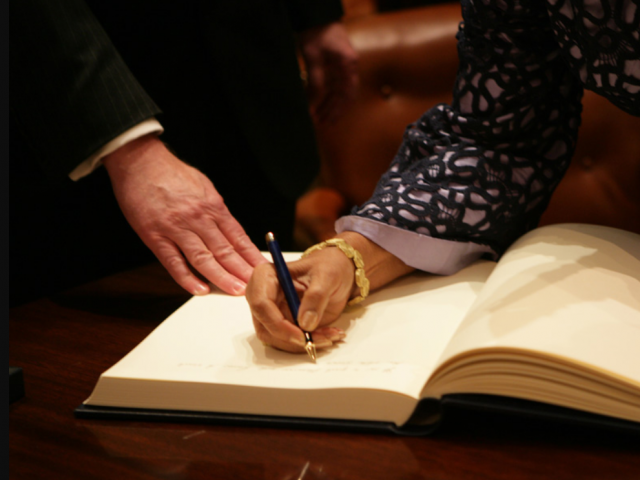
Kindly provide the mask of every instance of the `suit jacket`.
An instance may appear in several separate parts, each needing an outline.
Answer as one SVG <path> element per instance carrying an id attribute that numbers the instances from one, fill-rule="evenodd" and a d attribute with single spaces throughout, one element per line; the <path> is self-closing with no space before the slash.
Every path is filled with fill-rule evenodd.
<path id="1" fill-rule="evenodd" d="M 156 115 L 166 128 L 165 139 L 178 155 L 201 167 L 208 143 L 216 142 L 216 132 L 236 124 L 267 180 L 287 197 L 294 198 L 303 192 L 317 171 L 318 161 L 314 135 L 299 74 L 294 42 L 294 32 L 339 19 L 342 13 L 339 0 L 246 0 L 242 1 L 148 0 L 79 1 L 15 0 L 10 3 L 11 42 L 10 47 L 12 143 L 18 141 L 49 178 L 64 181 L 71 170 L 104 144 L 140 121 Z"/>

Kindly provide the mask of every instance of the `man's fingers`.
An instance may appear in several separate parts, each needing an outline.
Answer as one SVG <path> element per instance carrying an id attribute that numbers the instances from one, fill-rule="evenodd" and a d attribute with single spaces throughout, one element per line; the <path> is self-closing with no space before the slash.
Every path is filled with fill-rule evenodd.
<path id="1" fill-rule="evenodd" d="M 223 211 L 217 211 L 215 217 L 205 215 L 204 219 L 198 218 L 197 224 L 192 221 L 171 232 L 171 238 L 182 252 L 192 267 L 209 281 L 224 291 L 234 295 L 242 295 L 251 276 L 254 266 L 267 261 L 257 248 L 251 241 L 240 225 L 223 205 Z"/>
<path id="2" fill-rule="evenodd" d="M 146 240 L 147 244 L 176 281 L 193 294 L 207 293 L 209 288 L 193 274 L 186 262 L 205 278 L 225 292 L 234 295 L 243 295 L 248 281 L 253 271 L 253 265 L 268 262 L 251 242 L 239 225 L 240 234 L 236 235 L 236 243 L 241 248 L 242 256 L 220 231 L 215 223 L 211 222 L 206 228 L 194 231 L 184 227 L 175 229 L 158 239 Z M 240 240 L 241 234 L 245 236 L 245 240 Z"/>
<path id="3" fill-rule="evenodd" d="M 188 264 L 208 280 L 225 292 L 234 295 L 244 295 L 246 283 L 229 272 L 222 266 L 218 262 L 211 251 L 207 247 L 199 236 L 191 231 L 183 230 L 178 232 L 174 231 L 171 235 L 157 236 L 151 239 L 145 235 L 140 235 L 145 242 L 177 282 L 191 293 L 196 294 L 208 293 L 209 287 L 204 283 L 191 271 Z"/>
<path id="4" fill-rule="evenodd" d="M 190 269 L 186 261 L 177 246 L 172 242 L 167 240 L 154 244 L 146 243 L 172 277 L 179 285 L 193 295 L 202 295 L 210 292 L 209 286 L 198 278 Z"/>
<path id="5" fill-rule="evenodd" d="M 196 274 L 200 274 L 229 294 L 243 295 L 254 266 L 266 261 L 230 213 L 221 197 L 209 179 L 201 172 L 178 159 L 154 136 L 146 136 L 139 140 L 128 144 L 127 148 L 122 147 L 104 159 L 119 204 L 129 223 L 179 284 L 194 294 L 207 292 L 209 288 Z M 218 224 L 224 224 L 226 233 L 221 235 Z"/>
<path id="6" fill-rule="evenodd" d="M 221 236 L 217 239 L 217 243 L 211 247 L 207 246 L 199 236 L 191 231 L 175 241 L 193 268 L 215 285 L 225 292 L 234 295 L 244 295 L 246 287 L 246 282 L 234 274 L 239 272 L 244 276 L 250 276 L 252 269 L 233 249 L 231 245 Z M 222 265 L 220 260 L 224 261 L 225 265 Z"/>
<path id="7" fill-rule="evenodd" d="M 192 265 L 203 275 L 213 283 L 224 289 L 221 285 L 218 284 L 220 278 L 223 274 L 220 270 L 237 279 L 245 286 L 249 280 L 253 271 L 253 267 L 238 253 L 230 242 L 228 238 L 221 233 L 216 224 L 212 224 L 202 231 L 198 232 L 197 245 L 180 245 Z M 186 249 L 191 249 L 194 253 L 192 258 Z"/>
<path id="8" fill-rule="evenodd" d="M 258 248 L 251 240 L 237 220 L 227 210 L 227 214 L 216 220 L 216 224 L 219 229 L 207 230 L 211 233 L 211 237 L 205 233 L 204 239 L 208 246 L 211 239 L 213 245 L 221 245 L 215 240 L 220 238 L 220 233 L 225 240 L 231 244 L 234 253 L 244 260 L 242 264 L 250 266 L 242 272 L 235 270 L 233 262 L 237 262 L 237 258 L 220 255 L 213 249 L 214 255 L 223 266 L 233 274 L 246 282 L 248 282 L 255 266 L 268 262 Z M 231 260 L 228 265 L 226 259 Z"/>

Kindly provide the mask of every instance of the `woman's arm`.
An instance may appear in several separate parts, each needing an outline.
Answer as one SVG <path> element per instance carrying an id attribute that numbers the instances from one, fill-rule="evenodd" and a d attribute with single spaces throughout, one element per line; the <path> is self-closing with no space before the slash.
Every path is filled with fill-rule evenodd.
<path id="1" fill-rule="evenodd" d="M 384 174 L 370 200 L 339 222 L 338 231 L 352 230 L 361 233 L 416 268 L 444 274 L 452 273 L 482 255 L 497 258 L 515 239 L 536 226 L 554 190 L 568 167 L 573 152 L 580 120 L 582 87 L 561 54 L 544 2 L 527 0 L 500 2 L 496 0 L 463 1 L 463 21 L 458 34 L 459 67 L 452 105 L 436 105 L 406 130 L 403 142 L 388 171 Z"/>

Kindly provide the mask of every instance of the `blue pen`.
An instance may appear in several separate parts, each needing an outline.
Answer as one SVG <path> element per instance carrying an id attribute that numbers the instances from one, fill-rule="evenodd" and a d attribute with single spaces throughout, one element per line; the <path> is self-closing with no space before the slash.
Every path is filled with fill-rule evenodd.
<path id="1" fill-rule="evenodd" d="M 277 241 L 273 233 L 269 232 L 266 236 L 267 245 L 273 259 L 278 279 L 283 291 L 295 324 L 299 327 L 298 320 L 298 314 L 300 301 L 296 291 L 289 271 Z M 305 349 L 311 359 L 315 362 L 317 357 L 315 345 L 309 332 L 303 331 L 306 340 Z"/>

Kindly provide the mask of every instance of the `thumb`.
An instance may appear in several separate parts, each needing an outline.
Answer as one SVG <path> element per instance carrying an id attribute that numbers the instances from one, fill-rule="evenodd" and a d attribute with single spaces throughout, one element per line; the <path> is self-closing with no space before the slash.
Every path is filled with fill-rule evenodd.
<path id="1" fill-rule="evenodd" d="M 315 280 L 304 293 L 299 310 L 298 321 L 300 328 L 306 331 L 313 331 L 319 326 L 322 318 L 327 306 L 331 289 L 328 285 L 321 285 L 322 282 Z"/>

